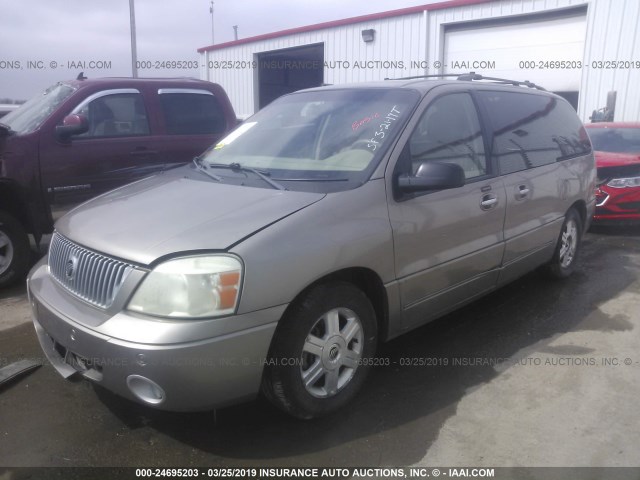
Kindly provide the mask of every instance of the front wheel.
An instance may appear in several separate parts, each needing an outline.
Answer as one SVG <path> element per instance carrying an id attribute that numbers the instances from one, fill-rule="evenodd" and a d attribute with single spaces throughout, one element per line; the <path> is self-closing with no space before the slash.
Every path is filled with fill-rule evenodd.
<path id="1" fill-rule="evenodd" d="M 12 216 L 4 212 L 0 212 L 0 287 L 5 287 L 24 278 L 29 267 L 30 253 L 30 247 L 28 237 L 20 223 Z"/>
<path id="2" fill-rule="evenodd" d="M 298 418 L 309 419 L 336 411 L 352 399 L 363 384 L 377 346 L 377 326 L 375 312 L 366 295 L 352 284 L 343 281 L 315 287 L 292 305 L 276 330 L 263 378 L 262 390 L 266 397 L 279 408 Z"/>
<path id="3" fill-rule="evenodd" d="M 572 208 L 567 213 L 563 224 L 554 255 L 551 261 L 548 265 L 548 270 L 553 277 L 560 278 L 566 278 L 573 272 L 580 247 L 582 232 L 582 223 L 581 218 L 577 211 Z"/>

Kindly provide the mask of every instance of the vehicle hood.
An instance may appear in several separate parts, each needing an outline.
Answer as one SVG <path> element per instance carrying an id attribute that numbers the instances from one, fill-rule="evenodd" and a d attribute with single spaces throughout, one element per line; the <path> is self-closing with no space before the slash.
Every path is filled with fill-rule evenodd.
<path id="1" fill-rule="evenodd" d="M 625 153 L 619 153 L 599 151 L 595 151 L 596 164 L 598 168 L 613 167 L 630 165 L 635 164 L 640 164 L 640 153 L 635 153 L 631 154 Z"/>
<path id="2" fill-rule="evenodd" d="M 147 265 L 164 256 L 182 252 L 225 250 L 247 237 L 281 219 L 322 199 L 324 194 L 288 191 L 223 184 L 212 180 L 191 178 L 182 169 L 152 177 L 118 189 L 96 198 L 76 208 L 60 219 L 56 224 L 57 231 L 74 242 L 94 250 L 132 262 Z"/>

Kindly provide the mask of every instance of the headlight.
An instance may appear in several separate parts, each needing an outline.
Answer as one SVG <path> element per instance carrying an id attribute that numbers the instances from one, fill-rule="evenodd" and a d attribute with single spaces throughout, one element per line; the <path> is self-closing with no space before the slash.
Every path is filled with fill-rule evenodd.
<path id="1" fill-rule="evenodd" d="M 640 177 L 631 177 L 629 178 L 620 178 L 614 179 L 608 182 L 607 185 L 614 188 L 638 187 L 640 187 Z"/>
<path id="2" fill-rule="evenodd" d="M 129 303 L 128 310 L 162 317 L 201 318 L 228 315 L 235 311 L 239 295 L 242 273 L 242 264 L 236 257 L 221 255 L 211 255 L 180 258 L 162 263 L 147 275 Z"/>

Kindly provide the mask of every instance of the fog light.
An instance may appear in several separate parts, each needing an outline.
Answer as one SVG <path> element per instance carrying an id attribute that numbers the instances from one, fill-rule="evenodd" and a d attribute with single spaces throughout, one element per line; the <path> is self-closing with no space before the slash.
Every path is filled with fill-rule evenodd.
<path id="1" fill-rule="evenodd" d="M 153 405 L 159 405 L 165 400 L 165 392 L 161 387 L 151 380 L 139 375 L 131 375 L 127 377 L 127 385 L 132 393 L 138 398 L 144 402 Z"/>

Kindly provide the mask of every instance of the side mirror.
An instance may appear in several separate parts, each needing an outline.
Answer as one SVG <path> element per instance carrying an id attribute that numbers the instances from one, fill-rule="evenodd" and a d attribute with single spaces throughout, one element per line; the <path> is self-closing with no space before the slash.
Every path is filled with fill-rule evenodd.
<path id="1" fill-rule="evenodd" d="M 89 122 L 85 115 L 78 114 L 70 114 L 64 118 L 62 125 L 56 126 L 55 131 L 56 137 L 63 142 L 68 142 L 71 136 L 81 134 L 87 132 L 89 129 Z"/>
<path id="2" fill-rule="evenodd" d="M 398 181 L 399 190 L 405 193 L 456 188 L 463 186 L 465 183 L 465 176 L 464 171 L 461 166 L 452 163 L 434 162 L 423 162 L 419 167 L 415 175 L 413 176 L 405 174 L 399 176 Z"/>

